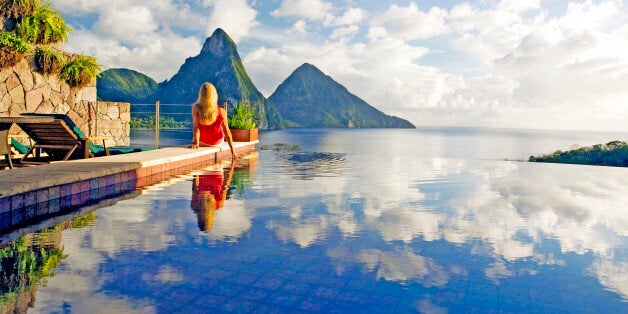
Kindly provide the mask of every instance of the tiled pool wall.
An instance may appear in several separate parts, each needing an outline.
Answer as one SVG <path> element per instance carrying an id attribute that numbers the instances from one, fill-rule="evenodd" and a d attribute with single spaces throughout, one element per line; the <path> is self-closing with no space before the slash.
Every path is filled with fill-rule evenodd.
<path id="1" fill-rule="evenodd" d="M 0 198 L 0 232 L 2 232 L 21 227 L 46 218 L 70 212 L 80 207 L 95 203 L 103 199 L 116 197 L 128 193 L 133 190 L 154 184 L 175 176 L 187 173 L 193 170 L 205 167 L 231 157 L 230 151 L 221 151 L 206 155 L 148 166 L 132 170 L 89 179 L 40 189 Z M 254 145 L 236 148 L 236 152 L 241 155 L 256 150 Z"/>

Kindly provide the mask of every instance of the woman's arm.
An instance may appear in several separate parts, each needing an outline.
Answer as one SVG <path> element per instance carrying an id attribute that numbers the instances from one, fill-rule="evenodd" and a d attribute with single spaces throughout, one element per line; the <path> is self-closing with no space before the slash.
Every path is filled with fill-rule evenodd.
<path id="1" fill-rule="evenodd" d="M 234 147 L 231 133 L 229 128 L 228 123 L 227 113 L 225 109 L 219 107 L 219 111 L 223 116 L 223 130 L 226 138 L 231 150 L 232 155 L 232 159 L 237 159 L 237 155 L 234 149 Z"/>
<path id="2" fill-rule="evenodd" d="M 195 149 L 199 147 L 200 139 L 200 130 L 198 124 L 199 124 L 196 106 L 195 105 L 192 107 L 193 125 L 193 137 L 192 144 L 188 147 L 194 149 Z"/>

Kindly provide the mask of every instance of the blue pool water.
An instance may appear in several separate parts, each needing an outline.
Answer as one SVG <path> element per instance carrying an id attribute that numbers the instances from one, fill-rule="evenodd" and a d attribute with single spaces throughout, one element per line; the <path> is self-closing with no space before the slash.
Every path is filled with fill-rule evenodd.
<path id="1" fill-rule="evenodd" d="M 32 255 L 60 256 L 56 262 L 49 258 L 47 267 L 34 271 L 18 293 L 0 298 L 0 306 L 12 306 L 16 298 L 31 300 L 31 312 L 157 312 L 161 313 L 228 312 L 374 312 L 503 312 L 628 313 L 628 169 L 504 161 L 579 145 L 589 145 L 619 139 L 617 134 L 546 134 L 538 131 L 442 130 L 287 130 L 262 133 L 258 153 L 241 157 L 232 170 L 229 162 L 188 173 L 136 192 L 107 206 L 16 241 L 13 246 Z M 224 202 L 220 197 L 220 179 L 230 182 Z M 3 264 L 3 291 L 7 290 L 10 268 Z M 187 136 L 164 138 L 176 145 L 186 144 Z"/>

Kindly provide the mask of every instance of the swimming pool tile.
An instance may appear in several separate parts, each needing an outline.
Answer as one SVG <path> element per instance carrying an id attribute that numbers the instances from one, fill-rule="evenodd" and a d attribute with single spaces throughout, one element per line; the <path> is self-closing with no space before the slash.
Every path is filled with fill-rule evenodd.
<path id="1" fill-rule="evenodd" d="M 222 281 L 220 283 L 210 289 L 210 292 L 213 294 L 230 297 L 235 297 L 242 291 L 246 288 L 244 285 L 241 285 Z"/>
<path id="2" fill-rule="evenodd" d="M 310 293 L 314 286 L 306 283 L 300 282 L 292 282 L 288 281 L 284 285 L 280 287 L 280 291 L 286 292 L 294 294 L 305 295 Z"/>
<path id="3" fill-rule="evenodd" d="M 60 203 L 61 202 L 60 198 L 53 198 L 55 199 L 50 199 L 48 202 L 48 210 L 49 214 L 59 213 L 61 208 Z"/>
<path id="4" fill-rule="evenodd" d="M 336 297 L 337 300 L 341 301 L 359 303 L 365 303 L 367 302 L 369 298 L 369 294 L 361 291 L 346 290 L 342 290 Z"/>
<path id="5" fill-rule="evenodd" d="M 241 299 L 234 298 L 228 300 L 217 309 L 227 312 L 232 312 L 243 313 L 250 312 L 260 304 L 255 302 Z"/>
<path id="6" fill-rule="evenodd" d="M 10 211 L 8 212 L 0 213 L 0 229 L 5 229 L 10 227 L 11 225 L 11 213 Z"/>
<path id="7" fill-rule="evenodd" d="M 499 309 L 499 301 L 497 296 L 469 292 L 466 297 L 465 302 L 465 306 L 480 307 L 490 309 Z"/>
<path id="8" fill-rule="evenodd" d="M 367 304 L 376 306 L 387 307 L 396 307 L 401 301 L 401 296 L 396 295 L 384 294 L 372 293 L 374 294 L 370 294 L 370 296 L 367 302 Z"/>
<path id="9" fill-rule="evenodd" d="M 39 217 L 43 217 L 47 215 L 48 215 L 49 211 L 48 210 L 48 203 L 47 201 L 45 202 L 38 203 L 34 206 L 36 206 L 36 216 Z"/>
<path id="10" fill-rule="evenodd" d="M 30 206 L 36 204 L 37 200 L 37 194 L 35 191 L 32 191 L 24 193 L 24 205 L 22 206 Z"/>
<path id="11" fill-rule="evenodd" d="M 330 300 L 309 296 L 311 297 L 306 297 L 302 299 L 295 304 L 295 307 L 306 311 L 321 311 L 326 305 L 330 303 Z"/>
<path id="12" fill-rule="evenodd" d="M 70 184 L 64 184 L 60 186 L 60 197 L 71 196 L 72 194 L 72 183 L 68 183 Z"/>
<path id="13" fill-rule="evenodd" d="M 181 304 L 191 303 L 193 300 L 203 297 L 198 292 L 193 290 L 186 287 L 177 287 L 167 292 L 169 293 L 164 294 L 162 298 L 166 300 Z"/>
<path id="14" fill-rule="evenodd" d="M 61 197 L 61 186 L 55 186 L 48 188 L 48 198 L 49 200 L 53 199 L 57 199 Z"/>
<path id="15" fill-rule="evenodd" d="M 229 271 L 221 269 L 213 269 L 202 275 L 206 278 L 215 279 L 224 279 L 229 277 L 234 274 L 234 271 Z"/>
<path id="16" fill-rule="evenodd" d="M 255 287 L 267 289 L 272 290 L 276 290 L 281 287 L 284 283 L 285 282 L 277 278 L 264 276 L 262 277 L 261 277 L 251 285 Z"/>
<path id="17" fill-rule="evenodd" d="M 0 198 L 0 213 L 6 213 L 11 211 L 11 197 L 4 197 Z"/>
<path id="18" fill-rule="evenodd" d="M 253 287 L 248 287 L 239 293 L 238 297 L 246 300 L 260 302 L 267 298 L 271 293 L 271 291 L 264 289 Z"/>
<path id="19" fill-rule="evenodd" d="M 392 282 L 384 280 L 380 280 L 377 284 L 373 291 L 379 294 L 386 294 L 390 295 L 401 296 L 403 295 L 405 291 L 403 287 L 394 282 Z"/>
<path id="20" fill-rule="evenodd" d="M 323 276 L 321 274 L 317 274 L 308 272 L 302 272 L 304 273 L 296 274 L 293 279 L 295 281 L 300 281 L 302 282 L 315 284 L 319 282 Z"/>
<path id="21" fill-rule="evenodd" d="M 19 194 L 11 196 L 11 210 L 13 211 L 22 208 L 24 205 L 24 194 Z"/>
<path id="22" fill-rule="evenodd" d="M 327 304 L 323 307 L 322 312 L 329 313 L 359 313 L 363 312 L 364 308 L 362 304 L 351 302 L 340 301 L 336 300 L 332 300 Z"/>
<path id="23" fill-rule="evenodd" d="M 470 282 L 469 285 L 468 290 L 470 294 L 474 294 L 472 293 L 487 295 L 495 296 L 499 295 L 499 286 L 490 284 L 478 283 L 474 282 Z"/>
<path id="24" fill-rule="evenodd" d="M 24 222 L 25 218 L 25 214 L 24 209 L 22 206 L 21 208 L 14 210 L 11 211 L 11 225 L 16 226 L 14 225 L 18 225 Z"/>
<path id="25" fill-rule="evenodd" d="M 220 307 L 228 301 L 229 297 L 213 294 L 206 294 L 194 299 L 192 303 L 193 304 L 200 307 L 204 309 L 216 309 Z"/>
<path id="26" fill-rule="evenodd" d="M 276 278 L 284 280 L 290 279 L 296 275 L 296 272 L 292 270 L 284 269 L 276 269 L 278 268 L 270 270 L 267 274 L 267 276 Z"/>
<path id="27" fill-rule="evenodd" d="M 238 272 L 224 279 L 224 281 L 238 284 L 247 285 L 251 284 L 256 281 L 259 277 L 258 275 L 255 275 L 242 272 Z"/>
<path id="28" fill-rule="evenodd" d="M 340 289 L 338 288 L 329 287 L 321 286 L 317 286 L 319 287 L 314 287 L 310 294 L 315 297 L 319 298 L 328 299 L 334 299 L 340 293 Z"/>
<path id="29" fill-rule="evenodd" d="M 47 188 L 43 188 L 45 189 L 40 189 L 36 191 L 36 203 L 40 203 L 47 202 L 49 197 L 49 189 Z"/>
<path id="30" fill-rule="evenodd" d="M 294 314 L 299 313 L 293 309 L 285 307 L 279 305 L 269 304 L 263 303 L 265 304 L 260 304 L 255 308 L 251 311 L 251 313 L 260 314 L 279 314 L 290 313 Z"/>
<path id="31" fill-rule="evenodd" d="M 282 291 L 274 291 L 266 298 L 265 302 L 271 304 L 289 307 L 291 307 L 304 296 L 301 295 Z"/>
<path id="32" fill-rule="evenodd" d="M 347 283 L 347 279 L 343 277 L 335 276 L 323 276 L 325 277 L 321 277 L 320 281 L 319 281 L 322 285 L 339 288 L 343 288 Z"/>

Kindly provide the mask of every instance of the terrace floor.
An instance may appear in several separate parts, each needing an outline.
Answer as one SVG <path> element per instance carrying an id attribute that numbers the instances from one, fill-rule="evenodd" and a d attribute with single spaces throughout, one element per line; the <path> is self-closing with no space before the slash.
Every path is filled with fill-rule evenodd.
<path id="1" fill-rule="evenodd" d="M 207 147 L 192 150 L 185 147 L 171 147 L 148 151 L 111 156 L 51 163 L 28 167 L 22 167 L 0 171 L 0 231 L 26 225 L 31 221 L 60 213 L 65 209 L 83 206 L 98 200 L 158 182 L 164 179 L 190 169 L 215 163 L 232 156 L 226 143 L 223 148 Z M 234 147 L 239 155 L 255 150 L 255 145 L 258 141 L 252 142 L 235 142 Z"/>

